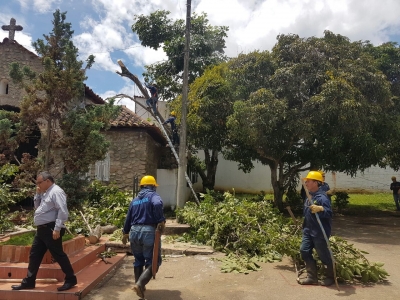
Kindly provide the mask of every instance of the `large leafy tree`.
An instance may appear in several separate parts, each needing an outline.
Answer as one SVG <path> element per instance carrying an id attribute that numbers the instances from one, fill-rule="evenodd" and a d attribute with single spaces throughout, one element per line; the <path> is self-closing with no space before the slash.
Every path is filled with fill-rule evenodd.
<path id="1" fill-rule="evenodd" d="M 84 109 L 85 105 L 84 92 L 85 88 L 84 83 L 86 79 L 85 70 L 91 67 L 94 62 L 94 56 L 89 56 L 84 69 L 82 61 L 78 59 L 78 50 L 72 42 L 73 31 L 70 23 L 66 22 L 66 13 L 56 10 L 53 16 L 53 28 L 49 35 L 44 35 L 44 39 L 38 39 L 33 45 L 38 54 L 43 66 L 43 71 L 36 73 L 28 67 L 22 66 L 18 63 L 12 63 L 10 74 L 14 81 L 19 82 L 26 91 L 26 95 L 21 103 L 21 120 L 24 129 L 28 132 L 38 124 L 44 134 L 41 139 L 39 146 L 41 151 L 39 159 L 43 168 L 48 170 L 55 155 L 61 155 L 65 173 L 82 173 L 88 170 L 89 165 L 100 159 L 104 158 L 107 150 L 108 144 L 104 136 L 100 134 L 100 130 L 105 129 L 119 110 L 111 104 Z M 79 148 L 80 154 L 76 154 Z M 80 149 L 84 146 L 85 150 Z"/>
<path id="2" fill-rule="evenodd" d="M 170 12 L 162 10 L 153 12 L 149 15 L 139 15 L 135 16 L 135 22 L 132 26 L 132 30 L 138 35 L 142 45 L 156 50 L 162 48 L 167 56 L 167 60 L 159 62 L 146 66 L 147 71 L 144 75 L 146 82 L 156 81 L 160 91 L 165 100 L 171 100 L 181 93 L 182 89 L 182 78 L 184 62 L 185 30 L 185 21 L 182 19 L 174 20 L 169 17 Z M 225 26 L 214 26 L 210 25 L 205 13 L 198 15 L 194 13 L 191 19 L 190 40 L 189 83 L 193 82 L 197 77 L 201 76 L 207 67 L 225 60 L 224 51 L 226 34 L 229 28 Z"/>
<path id="3" fill-rule="evenodd" d="M 227 70 L 227 64 L 223 63 L 206 70 L 203 75 L 195 80 L 190 86 L 190 91 L 188 97 L 189 103 L 189 107 L 187 119 L 188 133 L 188 141 L 191 146 L 191 154 L 196 154 L 200 149 L 204 154 L 204 160 L 200 160 L 196 155 L 191 155 L 189 159 L 189 164 L 195 167 L 202 180 L 203 190 L 210 189 L 214 189 L 216 172 L 218 163 L 218 155 L 222 150 L 226 143 L 227 135 L 227 129 L 226 124 L 227 118 L 232 112 L 232 90 L 226 76 Z M 180 107 L 179 101 L 174 101 L 171 106 L 174 110 L 179 111 Z"/>
<path id="4" fill-rule="evenodd" d="M 374 57 L 378 67 L 385 75 L 390 84 L 391 91 L 393 95 L 394 106 L 387 110 L 387 116 L 385 122 L 389 121 L 392 125 L 390 132 L 400 132 L 400 122 L 398 122 L 400 114 L 400 48 L 397 43 L 389 42 L 376 47 L 369 43 L 366 44 L 365 50 Z M 395 136 L 387 142 L 386 153 L 384 163 L 388 164 L 392 169 L 398 170 L 400 167 L 400 140 Z"/>
<path id="5" fill-rule="evenodd" d="M 301 38 L 296 35 L 280 35 L 271 53 L 266 52 L 241 55 L 230 63 L 232 84 L 237 87 L 233 114 L 229 117 L 230 145 L 226 153 L 229 158 L 240 162 L 240 167 L 245 170 L 252 169 L 252 160 L 259 160 L 270 168 L 275 202 L 279 208 L 283 210 L 282 195 L 299 172 L 315 167 L 323 167 L 328 170 L 345 172 L 352 175 L 382 161 L 385 154 L 387 142 L 400 133 L 391 130 L 395 120 L 387 118 L 387 111 L 394 107 L 389 83 L 384 75 L 379 69 L 374 58 L 365 51 L 365 44 L 361 42 L 351 42 L 348 38 L 326 31 L 323 38 Z M 264 65 L 256 69 L 257 65 Z"/>

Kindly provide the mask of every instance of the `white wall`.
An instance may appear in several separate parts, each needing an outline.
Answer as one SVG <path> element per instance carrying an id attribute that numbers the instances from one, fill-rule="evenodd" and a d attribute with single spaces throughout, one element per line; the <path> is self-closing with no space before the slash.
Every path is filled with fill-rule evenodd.
<path id="1" fill-rule="evenodd" d="M 264 166 L 260 163 L 254 162 L 254 169 L 249 173 L 245 173 L 239 170 L 237 162 L 227 161 L 219 154 L 219 162 L 217 168 L 215 189 L 226 191 L 234 189 L 236 192 L 257 193 L 261 191 L 272 192 L 270 170 L 268 166 Z M 340 172 L 334 173 L 326 172 L 326 181 L 330 186 L 331 190 L 345 190 L 351 192 L 390 192 L 389 188 L 392 176 L 396 176 L 400 182 L 400 174 L 391 169 L 385 169 L 377 167 L 371 167 L 363 173 L 358 172 L 355 177 L 352 177 Z M 196 190 L 201 190 L 201 179 L 199 176 L 199 182 L 195 184 Z M 205 158 L 201 150 L 198 155 L 201 159 Z M 300 177 L 305 177 L 308 172 L 303 172 Z M 299 191 L 301 186 L 299 183 Z"/>
<path id="2" fill-rule="evenodd" d="M 157 188 L 157 192 L 161 197 L 163 201 L 164 207 L 167 207 L 176 206 L 176 197 L 177 189 L 176 191 L 177 183 L 177 169 L 167 170 L 169 169 L 158 169 L 157 172 L 157 182 L 159 185 Z"/>

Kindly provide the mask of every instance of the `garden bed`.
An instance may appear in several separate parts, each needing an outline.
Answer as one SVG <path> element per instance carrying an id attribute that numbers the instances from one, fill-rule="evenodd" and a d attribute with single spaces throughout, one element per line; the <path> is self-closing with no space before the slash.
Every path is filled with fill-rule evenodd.
<path id="1" fill-rule="evenodd" d="M 26 246 L 14 245 L 0 245 L 0 262 L 26 263 L 29 262 L 29 256 L 31 248 L 31 245 Z M 63 248 L 64 252 L 68 255 L 72 255 L 78 252 L 83 249 L 84 249 L 85 245 L 85 237 L 80 235 L 64 242 L 63 243 Z M 48 264 L 55 263 L 49 251 L 47 251 L 42 261 L 42 264 Z M 0 240 L 0 241 L 1 242 L 7 239 Z"/>

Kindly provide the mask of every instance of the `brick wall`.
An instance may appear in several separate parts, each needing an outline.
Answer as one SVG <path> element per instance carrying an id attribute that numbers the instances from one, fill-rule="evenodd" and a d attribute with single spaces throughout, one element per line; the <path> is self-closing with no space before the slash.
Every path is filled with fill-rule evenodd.
<path id="1" fill-rule="evenodd" d="M 114 182 L 121 188 L 131 190 L 133 183 L 133 178 L 136 176 L 142 177 L 145 175 L 152 175 L 156 177 L 157 173 L 157 159 L 159 155 L 160 148 L 156 144 L 153 139 L 145 130 L 136 128 L 134 129 L 111 129 L 104 134 L 111 143 L 109 151 L 110 157 L 110 182 Z"/>
<path id="2" fill-rule="evenodd" d="M 40 59 L 33 53 L 18 44 L 6 40 L 0 44 L 0 81 L 4 80 L 4 79 L 8 81 L 9 88 L 8 89 L 8 94 L 4 95 L 5 94 L 0 95 L 0 105 L 11 105 L 19 108 L 19 104 L 24 94 L 24 92 L 22 88 L 16 84 L 13 83 L 9 75 L 10 69 L 10 64 L 13 62 L 18 62 L 22 65 L 28 66 L 34 71 L 38 72 L 42 69 L 42 65 Z"/>

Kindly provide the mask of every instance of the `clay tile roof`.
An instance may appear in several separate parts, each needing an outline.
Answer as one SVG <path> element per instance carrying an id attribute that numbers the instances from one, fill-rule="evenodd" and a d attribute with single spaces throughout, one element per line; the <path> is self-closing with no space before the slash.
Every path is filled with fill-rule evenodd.
<path id="1" fill-rule="evenodd" d="M 135 113 L 126 107 L 127 106 L 122 105 L 122 108 L 118 116 L 115 120 L 111 122 L 111 127 L 116 128 L 142 128 L 146 130 L 153 138 L 154 140 L 165 145 L 166 141 L 159 127 L 158 127 L 153 123 L 151 123 L 141 118 Z"/>
<path id="2" fill-rule="evenodd" d="M 104 104 L 106 103 L 100 96 L 93 92 L 93 90 L 89 88 L 89 87 L 85 85 L 85 95 L 89 98 L 96 104 Z"/>

